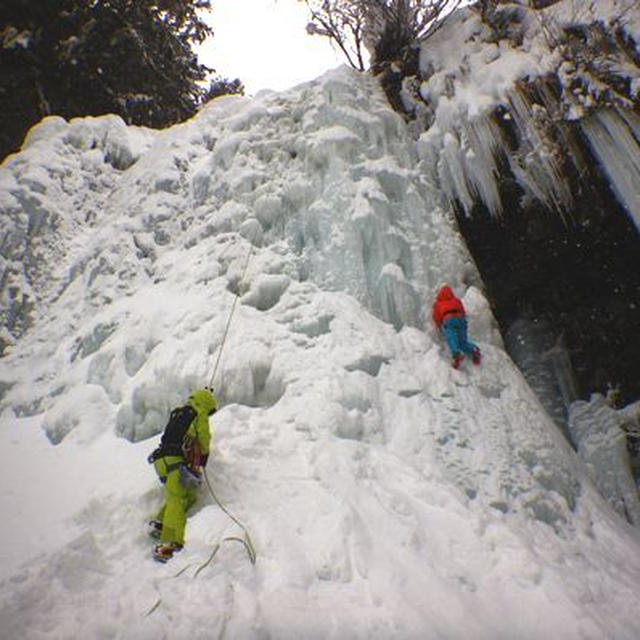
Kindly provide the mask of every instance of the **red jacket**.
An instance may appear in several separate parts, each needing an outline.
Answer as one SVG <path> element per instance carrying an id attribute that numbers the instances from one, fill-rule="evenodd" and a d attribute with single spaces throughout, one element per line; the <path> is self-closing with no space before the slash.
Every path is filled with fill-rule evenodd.
<path id="1" fill-rule="evenodd" d="M 453 317 L 458 317 L 465 316 L 465 310 L 461 301 L 454 294 L 450 286 L 444 285 L 440 290 L 434 303 L 432 316 L 435 323 L 439 328 L 446 318 Z"/>

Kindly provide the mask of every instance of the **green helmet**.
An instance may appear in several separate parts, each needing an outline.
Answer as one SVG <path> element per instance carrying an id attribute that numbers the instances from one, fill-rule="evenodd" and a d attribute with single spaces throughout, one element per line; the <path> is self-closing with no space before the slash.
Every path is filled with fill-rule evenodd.
<path id="1" fill-rule="evenodd" d="M 218 409 L 218 401 L 209 388 L 202 388 L 204 389 L 199 389 L 193 392 L 189 398 L 189 403 L 196 411 L 211 415 Z"/>

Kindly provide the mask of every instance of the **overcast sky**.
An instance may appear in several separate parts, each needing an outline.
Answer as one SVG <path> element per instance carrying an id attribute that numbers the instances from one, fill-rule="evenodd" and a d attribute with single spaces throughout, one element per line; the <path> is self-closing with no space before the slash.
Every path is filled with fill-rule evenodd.
<path id="1" fill-rule="evenodd" d="M 200 61 L 216 69 L 217 73 L 230 79 L 239 78 L 244 82 L 247 95 L 252 95 L 265 88 L 281 90 L 317 77 L 327 70 L 342 64 L 344 60 L 333 48 L 327 38 L 307 35 L 305 28 L 309 18 L 304 3 L 293 0 L 212 0 L 213 9 L 210 23 L 215 31 L 214 36 L 199 50 Z"/>

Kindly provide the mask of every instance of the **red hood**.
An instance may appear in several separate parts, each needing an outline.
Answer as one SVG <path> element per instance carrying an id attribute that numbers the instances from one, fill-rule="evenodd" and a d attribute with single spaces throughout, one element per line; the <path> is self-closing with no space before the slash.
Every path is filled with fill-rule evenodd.
<path id="1" fill-rule="evenodd" d="M 444 285 L 440 290 L 437 296 L 438 301 L 450 300 L 455 297 L 451 288 L 449 285 Z"/>

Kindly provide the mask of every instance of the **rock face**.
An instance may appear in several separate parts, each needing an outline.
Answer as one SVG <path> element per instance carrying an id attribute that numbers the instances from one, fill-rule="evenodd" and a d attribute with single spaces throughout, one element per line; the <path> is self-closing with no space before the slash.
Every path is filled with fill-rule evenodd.
<path id="1" fill-rule="evenodd" d="M 632 328 L 640 326 L 640 236 L 626 211 L 617 200 L 599 166 L 593 161 L 581 178 L 569 180 L 575 204 L 565 222 L 553 212 L 538 203 L 523 206 L 521 187 L 506 170 L 499 181 L 501 200 L 507 204 L 500 219 L 492 218 L 483 205 L 476 205 L 470 217 L 459 215 L 459 225 L 481 273 L 497 319 L 504 335 L 522 320 L 544 332 L 547 337 L 542 356 L 555 345 L 565 350 L 573 373 L 573 393 L 584 400 L 596 390 L 606 390 L 608 383 L 620 383 L 624 404 L 639 398 L 638 380 L 640 375 L 640 335 Z M 561 391 L 562 379 L 557 375 L 556 386 Z M 506 339 L 507 346 L 513 345 L 513 339 Z M 582 150 L 588 154 L 588 148 L 582 143 Z"/>
<path id="2" fill-rule="evenodd" d="M 623 404 L 640 398 L 640 335 L 633 328 L 640 326 L 640 64 L 640 13 L 623 2 L 597 3 L 576 13 L 572 3 L 563 0 L 535 11 L 506 1 L 485 12 L 471 8 L 458 12 L 407 61 L 402 72 L 386 70 L 381 79 L 394 105 L 400 105 L 412 120 L 423 168 L 439 184 L 455 212 L 461 231 L 479 269 L 510 354 L 519 365 L 557 423 L 566 431 L 567 409 L 572 402 L 606 390 L 609 383 L 619 385 Z"/>

